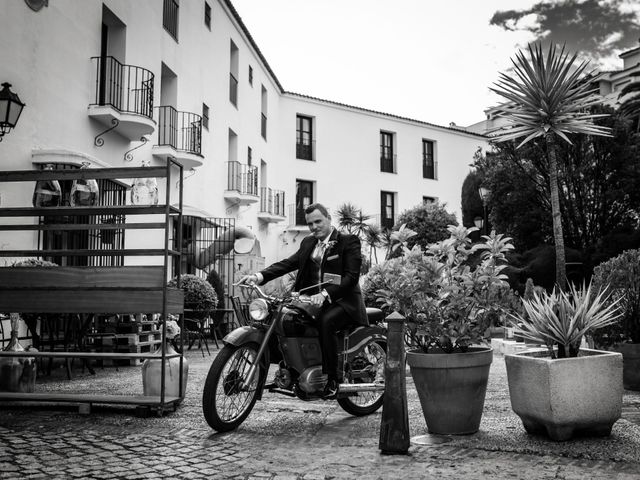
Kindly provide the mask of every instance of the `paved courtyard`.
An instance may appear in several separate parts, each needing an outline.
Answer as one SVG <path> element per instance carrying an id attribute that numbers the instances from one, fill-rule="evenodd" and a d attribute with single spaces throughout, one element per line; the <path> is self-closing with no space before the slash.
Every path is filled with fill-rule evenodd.
<path id="1" fill-rule="evenodd" d="M 201 413 L 202 384 L 216 350 L 210 357 L 194 350 L 188 352 L 190 367 L 187 397 L 178 410 L 163 417 L 138 418 L 132 409 L 96 408 L 88 415 L 80 415 L 75 407 L 60 407 L 0 405 L 0 479 L 306 479 L 414 479 L 427 478 L 450 479 L 640 479 L 640 392 L 625 391 L 623 418 L 617 422 L 609 438 L 582 438 L 560 444 L 526 434 L 517 416 L 511 411 L 503 356 L 496 355 L 492 367 L 482 423 L 478 434 L 459 437 L 428 436 L 417 396 L 411 380 L 407 377 L 410 433 L 413 440 L 408 455 L 381 455 L 378 447 L 381 413 L 361 418 L 350 417 L 334 402 L 304 402 L 268 393 L 237 432 L 217 434 L 208 427 Z M 129 393 L 142 392 L 140 367 L 98 368 L 94 377 L 75 365 L 72 380 L 67 381 L 64 368 L 55 369 L 51 376 L 39 378 L 37 390 L 69 390 L 99 393 L 115 389 Z"/>

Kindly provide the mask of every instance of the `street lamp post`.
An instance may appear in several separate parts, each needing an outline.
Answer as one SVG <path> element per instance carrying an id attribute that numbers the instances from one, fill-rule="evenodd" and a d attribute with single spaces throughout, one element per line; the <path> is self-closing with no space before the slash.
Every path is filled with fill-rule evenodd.
<path id="1" fill-rule="evenodd" d="M 489 189 L 481 186 L 478 190 L 479 195 L 483 205 L 483 231 L 484 235 L 488 235 L 488 216 L 487 207 L 488 199 L 491 193 Z"/>

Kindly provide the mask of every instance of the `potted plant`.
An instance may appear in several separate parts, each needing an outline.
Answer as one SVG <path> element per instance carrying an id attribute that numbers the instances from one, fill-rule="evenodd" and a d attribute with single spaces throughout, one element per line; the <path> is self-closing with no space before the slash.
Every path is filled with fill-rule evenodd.
<path id="1" fill-rule="evenodd" d="M 594 287 L 600 289 L 608 287 L 611 292 L 611 301 L 617 301 L 621 315 L 616 323 L 593 336 L 597 345 L 618 347 L 623 355 L 623 387 L 630 390 L 640 390 L 640 249 L 626 251 L 614 258 L 602 263 L 595 268 L 592 280 Z"/>
<path id="2" fill-rule="evenodd" d="M 404 246 L 402 255 L 377 266 L 381 273 L 374 271 L 378 288 L 377 292 L 383 308 L 401 313 L 413 327 L 411 331 L 411 343 L 416 347 L 407 353 L 407 359 L 421 403 L 429 433 L 441 434 L 471 434 L 478 430 L 482 413 L 493 350 L 487 345 L 485 336 L 492 317 L 504 307 L 496 301 L 495 291 L 506 286 L 506 276 L 500 272 L 506 267 L 505 253 L 512 248 L 509 239 L 494 233 L 483 237 L 484 243 L 472 244 L 469 234 L 479 229 L 452 225 L 447 228 L 450 234 L 448 239 L 429 245 L 424 252 L 418 245 L 409 250 Z M 472 257 L 480 256 L 474 263 L 470 261 Z"/>
<path id="3" fill-rule="evenodd" d="M 505 356 L 510 397 L 513 410 L 521 419 L 527 433 L 545 433 L 555 441 L 569 440 L 573 435 L 584 433 L 602 436 L 610 434 L 612 426 L 621 417 L 622 399 L 622 355 L 619 353 L 580 348 L 582 340 L 587 333 L 616 321 L 619 315 L 616 301 L 608 302 L 606 290 L 595 293 L 590 285 L 578 288 L 572 285 L 568 291 L 535 292 L 532 299 L 523 301 L 526 315 L 515 314 L 516 332 L 524 337 L 543 343 L 547 348 L 534 349 Z"/>
<path id="4" fill-rule="evenodd" d="M 184 308 L 189 312 L 184 315 L 190 319 L 201 320 L 207 318 L 212 310 L 216 308 L 218 301 L 217 295 L 211 284 L 205 279 L 192 274 L 183 274 L 180 278 L 180 285 L 184 293 Z M 168 283 L 169 287 L 176 287 L 178 282 L 176 277 Z"/>

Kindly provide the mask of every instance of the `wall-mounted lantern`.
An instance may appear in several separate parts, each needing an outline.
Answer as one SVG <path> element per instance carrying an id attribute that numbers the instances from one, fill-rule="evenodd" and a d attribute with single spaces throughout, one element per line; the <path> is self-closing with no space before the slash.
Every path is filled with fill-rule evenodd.
<path id="1" fill-rule="evenodd" d="M 2 141 L 3 136 L 15 127 L 25 104 L 21 102 L 17 94 L 10 91 L 11 84 L 4 82 L 0 91 L 0 141 Z"/>

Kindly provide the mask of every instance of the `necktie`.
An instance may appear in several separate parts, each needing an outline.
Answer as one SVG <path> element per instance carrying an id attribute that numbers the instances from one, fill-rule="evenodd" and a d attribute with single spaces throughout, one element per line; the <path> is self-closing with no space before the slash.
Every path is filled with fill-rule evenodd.
<path id="1" fill-rule="evenodd" d="M 318 264 L 321 264 L 324 253 L 326 246 L 325 242 L 319 241 L 318 242 L 312 253 L 311 257 L 314 262 Z"/>

